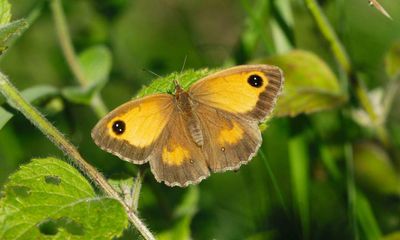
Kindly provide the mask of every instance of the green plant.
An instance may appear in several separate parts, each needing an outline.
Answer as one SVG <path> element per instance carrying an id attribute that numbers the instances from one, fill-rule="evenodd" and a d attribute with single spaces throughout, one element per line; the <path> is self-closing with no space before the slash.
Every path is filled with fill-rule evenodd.
<path id="1" fill-rule="evenodd" d="M 350 8 L 367 6 L 340 0 L 325 2 L 322 7 L 317 1 L 262 0 L 220 1 L 216 3 L 200 3 L 173 1 L 163 7 L 150 7 L 167 3 L 148 1 L 102 1 L 62 2 L 58 0 L 38 0 L 26 5 L 30 10 L 25 19 L 11 21 L 11 6 L 8 0 L 0 0 L 0 58 L 2 71 L 11 76 L 0 73 L 0 91 L 4 97 L 0 99 L 0 181 L 9 178 L 3 189 L 0 205 L 0 239 L 60 238 L 105 239 L 139 237 L 133 229 L 147 239 L 185 239 L 294 239 L 331 239 L 393 239 L 399 234 L 400 158 L 400 132 L 398 102 L 400 62 L 399 45 L 395 40 L 400 38 L 399 26 L 375 12 L 365 10 L 354 13 L 352 18 L 345 17 Z M 236 173 L 217 174 L 199 185 L 183 189 L 168 188 L 155 182 L 149 173 L 145 179 L 146 168 L 124 163 L 97 149 L 89 138 L 90 129 L 98 119 L 108 112 L 108 106 L 116 106 L 133 94 L 133 89 L 142 87 L 137 96 L 170 90 L 172 79 L 179 78 L 188 84 L 224 65 L 241 64 L 251 62 L 273 64 L 282 68 L 286 78 L 283 95 L 279 99 L 273 119 L 262 125 L 264 143 L 255 159 Z M 189 68 L 211 68 L 203 70 L 189 70 L 165 75 L 142 88 L 143 82 L 129 82 L 131 78 L 144 79 L 148 76 L 138 69 L 145 67 L 162 74 L 178 69 L 187 51 Z M 22 125 L 26 123 L 13 108 L 19 111 L 57 147 L 64 152 L 65 156 L 36 158 L 9 176 L 22 162 L 34 155 L 60 155 L 39 134 Z M 218 49 L 217 45 L 206 48 L 196 42 L 197 37 L 226 44 L 231 49 L 229 54 L 208 53 L 206 49 Z M 372 37 L 373 41 L 348 33 L 358 29 Z M 372 15 L 376 22 L 364 20 L 371 26 L 365 27 L 354 19 L 369 19 Z M 243 29 L 231 16 L 234 12 L 243 22 Z M 221 17 L 210 25 L 208 14 Z M 26 88 L 23 92 L 16 89 L 10 80 Z M 143 217 L 154 232 L 150 231 L 139 217 Z M 394 17 L 400 10 L 398 5 L 391 13 Z M 68 138 L 79 146 L 79 150 L 71 144 Z M 14 3 L 21 8 L 26 3 Z"/>

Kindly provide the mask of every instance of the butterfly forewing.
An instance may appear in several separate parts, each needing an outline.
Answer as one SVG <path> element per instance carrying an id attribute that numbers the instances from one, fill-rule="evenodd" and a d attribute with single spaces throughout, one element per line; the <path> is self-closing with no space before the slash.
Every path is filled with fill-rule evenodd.
<path id="1" fill-rule="evenodd" d="M 221 71 L 206 77 L 193 84 L 189 91 L 190 94 L 194 100 L 200 103 L 234 114 L 242 115 L 259 122 L 263 121 L 271 112 L 275 104 L 277 98 L 281 90 L 283 82 L 283 77 L 282 72 L 278 67 L 266 65 L 244 65 Z"/>
<path id="2" fill-rule="evenodd" d="M 147 162 L 149 156 L 160 140 L 162 134 L 170 119 L 175 107 L 173 103 L 173 96 L 168 94 L 156 94 L 140 99 L 130 101 L 115 109 L 101 120 L 99 122 L 92 131 L 92 137 L 97 145 L 101 147 L 102 149 L 114 154 L 125 160 L 139 164 Z"/>

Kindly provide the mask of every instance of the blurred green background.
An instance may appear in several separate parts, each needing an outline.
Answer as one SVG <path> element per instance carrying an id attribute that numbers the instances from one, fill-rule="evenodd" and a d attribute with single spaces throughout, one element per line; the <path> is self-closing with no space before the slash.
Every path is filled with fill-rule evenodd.
<path id="1" fill-rule="evenodd" d="M 346 78 L 335 60 L 328 43 L 322 36 L 304 2 L 300 0 L 221 0 L 217 1 L 205 0 L 74 0 L 62 1 L 73 44 L 77 53 L 98 45 L 106 46 L 111 51 L 112 65 L 109 79 L 101 93 L 104 102 L 110 110 L 130 99 L 145 85 L 150 84 L 154 76 L 143 69 L 152 71 L 162 76 L 180 70 L 187 56 L 185 69 L 213 68 L 240 64 L 276 55 L 285 54 L 294 48 L 312 52 L 328 65 L 349 100 L 328 110 L 294 116 L 273 117 L 264 133 L 264 141 L 258 156 L 238 171 L 213 175 L 193 189 L 170 188 L 156 182 L 150 173 L 146 175 L 139 204 L 140 215 L 155 233 L 169 233 L 190 230 L 193 239 L 371 239 L 381 238 L 400 239 L 400 108 L 400 98 L 396 94 L 383 125 L 388 135 L 385 142 L 355 109 L 361 108 L 352 84 L 346 84 Z M 355 76 L 362 81 L 369 90 L 378 89 L 384 97 L 388 94 L 388 89 L 397 89 L 400 79 L 387 73 L 389 53 L 400 59 L 400 49 L 390 51 L 400 40 L 400 4 L 396 1 L 381 1 L 394 20 L 386 18 L 364 0 L 325 0 L 318 1 L 348 53 Z M 11 1 L 13 19 L 25 18 L 40 10 L 39 15 L 0 60 L 0 68 L 20 90 L 44 85 L 55 87 L 57 91 L 77 84 L 74 76 L 69 69 L 57 38 L 52 12 L 47 1 L 34 0 L 30 1 Z M 73 103 L 58 93 L 35 103 L 51 122 L 74 143 L 85 158 L 108 178 L 119 179 L 136 175 L 136 167 L 100 150 L 92 141 L 89 133 L 99 118 L 88 105 Z M 4 184 L 10 174 L 33 157 L 55 156 L 63 159 L 63 154 L 20 114 L 4 103 L 2 107 L 16 115 L 0 131 L 0 187 Z M 121 239 L 128 239 L 136 234 L 134 230 L 127 230 Z M 187 197 L 196 199 L 183 211 Z M 381 113 L 378 105 L 375 112 Z"/>

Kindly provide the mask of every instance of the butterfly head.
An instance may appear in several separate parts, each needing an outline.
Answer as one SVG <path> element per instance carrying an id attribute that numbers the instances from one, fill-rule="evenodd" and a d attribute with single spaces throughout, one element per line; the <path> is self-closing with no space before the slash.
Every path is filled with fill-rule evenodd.
<path id="1" fill-rule="evenodd" d="M 179 96 L 180 95 L 184 92 L 186 92 L 182 87 L 177 79 L 175 79 L 173 80 L 175 87 L 175 96 Z"/>

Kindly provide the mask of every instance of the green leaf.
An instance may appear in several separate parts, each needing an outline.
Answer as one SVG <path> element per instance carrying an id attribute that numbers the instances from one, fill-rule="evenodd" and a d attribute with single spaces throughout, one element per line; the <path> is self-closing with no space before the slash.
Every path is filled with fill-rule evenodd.
<path id="1" fill-rule="evenodd" d="M 13 114 L 10 113 L 4 109 L 5 108 L 0 107 L 0 129 L 2 129 L 7 122 L 12 118 Z"/>
<path id="2" fill-rule="evenodd" d="M 183 201 L 179 204 L 177 210 L 176 208 L 174 212 L 174 216 L 179 218 L 179 221 L 170 229 L 166 231 L 159 234 L 157 239 L 162 240 L 187 239 L 191 239 L 191 235 L 190 226 L 192 219 L 197 210 L 198 203 L 199 199 L 199 191 L 197 186 L 193 186 L 188 189 L 185 195 Z"/>
<path id="3" fill-rule="evenodd" d="M 175 72 L 168 75 L 164 77 L 157 78 L 148 86 L 142 88 L 137 95 L 137 97 L 142 97 L 150 94 L 161 93 L 173 93 L 175 85 L 174 84 L 174 80 L 177 80 L 184 89 L 188 89 L 193 83 L 202 78 L 212 73 L 217 71 L 219 69 L 206 69 L 194 70 L 190 69 L 185 71 L 181 73 Z"/>
<path id="4" fill-rule="evenodd" d="M 40 102 L 48 99 L 58 95 L 59 91 L 55 87 L 47 85 L 39 85 L 23 90 L 21 93 L 24 98 L 29 102 L 35 104 L 39 104 Z"/>
<path id="5" fill-rule="evenodd" d="M 271 231 L 267 231 L 254 234 L 246 238 L 246 240 L 270 240 L 277 239 L 276 233 L 272 230 Z"/>
<path id="6" fill-rule="evenodd" d="M 116 200 L 105 197 L 98 197 L 89 183 L 78 171 L 63 161 L 53 158 L 34 159 L 11 176 L 4 189 L 3 197 L 0 201 L 0 239 L 110 239 L 121 234 L 123 230 L 127 225 L 127 216 L 122 206 Z"/>
<path id="7" fill-rule="evenodd" d="M 304 113 L 311 113 L 333 108 L 345 102 L 347 98 L 342 92 L 337 79 L 329 68 L 319 57 L 312 53 L 300 50 L 296 50 L 283 55 L 278 55 L 267 59 L 257 60 L 257 62 L 270 64 L 279 66 L 284 71 L 285 81 L 282 95 L 278 100 L 276 110 L 273 112 L 278 116 L 295 116 Z"/>
<path id="8" fill-rule="evenodd" d="M 64 109 L 64 105 L 63 101 L 59 95 L 59 90 L 53 86 L 45 85 L 36 86 L 23 90 L 21 93 L 26 100 L 34 105 L 39 106 L 46 115 L 53 115 L 60 112 Z"/>
<path id="9" fill-rule="evenodd" d="M 88 105 L 91 103 L 93 97 L 97 91 L 95 87 L 94 86 L 85 88 L 83 88 L 79 86 L 70 86 L 62 89 L 62 94 L 65 98 L 71 102 L 79 104 L 83 104 Z"/>
<path id="10" fill-rule="evenodd" d="M 79 55 L 79 62 L 82 68 L 85 78 L 89 81 L 89 85 L 100 85 L 102 88 L 107 81 L 111 70 L 112 62 L 112 57 L 111 53 L 107 47 L 101 45 L 99 46 L 95 46 L 88 49 L 83 52 Z"/>
<path id="11" fill-rule="evenodd" d="M 391 77 L 395 77 L 400 74 L 400 41 L 398 41 L 393 44 L 387 53 L 385 57 L 385 63 L 386 73 Z"/>
<path id="12" fill-rule="evenodd" d="M 112 63 L 112 56 L 108 48 L 101 45 L 92 47 L 86 50 L 79 55 L 79 62 L 82 68 L 84 76 L 88 83 L 85 87 L 77 86 L 67 87 L 62 90 L 63 96 L 70 101 L 75 103 L 87 105 L 91 103 L 93 97 L 104 87 L 108 80 L 111 69 Z"/>
<path id="13" fill-rule="evenodd" d="M 354 146 L 354 166 L 355 176 L 358 184 L 369 190 L 375 192 L 373 193 L 400 195 L 400 179 L 396 172 L 394 167 L 385 151 L 380 147 L 372 143 L 362 143 Z"/>
<path id="14" fill-rule="evenodd" d="M 11 17 L 11 4 L 7 1 L 9 0 L 0 0 L 0 25 L 2 25 L 6 24 L 10 21 Z"/>
<path id="15" fill-rule="evenodd" d="M 196 213 L 198 209 L 197 207 L 199 199 L 199 190 L 197 186 L 193 186 L 188 189 L 188 190 L 182 201 L 175 210 L 174 212 L 174 216 L 177 217 L 182 217 L 189 216 L 193 217 L 195 213 Z"/>
<path id="16" fill-rule="evenodd" d="M 21 19 L 21 20 L 14 21 L 0 26 L 0 54 L 6 50 L 7 48 L 6 43 L 23 32 L 24 29 L 28 27 L 28 23 L 25 20 Z"/>
<path id="17" fill-rule="evenodd" d="M 399 240 L 400 238 L 400 231 L 396 231 L 396 232 L 391 233 L 383 237 L 382 240 Z"/>
<path id="18" fill-rule="evenodd" d="M 138 194 L 135 190 L 135 181 L 133 177 L 129 177 L 131 178 L 123 179 L 109 179 L 108 181 L 113 187 L 113 188 L 119 192 L 120 196 L 122 196 L 125 203 L 133 209 L 137 210 L 137 208 L 135 200 L 135 195 Z"/>
<path id="19" fill-rule="evenodd" d="M 60 97 L 55 97 L 51 99 L 43 105 L 42 104 L 41 108 L 44 114 L 49 115 L 54 115 L 63 111 L 64 107 L 64 102 L 62 98 Z"/>
<path id="20" fill-rule="evenodd" d="M 64 105 L 62 99 L 58 96 L 59 92 L 57 88 L 47 85 L 39 85 L 23 90 L 21 93 L 24 98 L 29 102 L 35 105 L 40 107 L 42 111 L 47 114 L 52 115 L 59 112 L 63 110 Z M 0 104 L 6 100 L 0 99 Z M 8 103 L 11 105 L 13 103 Z"/>

